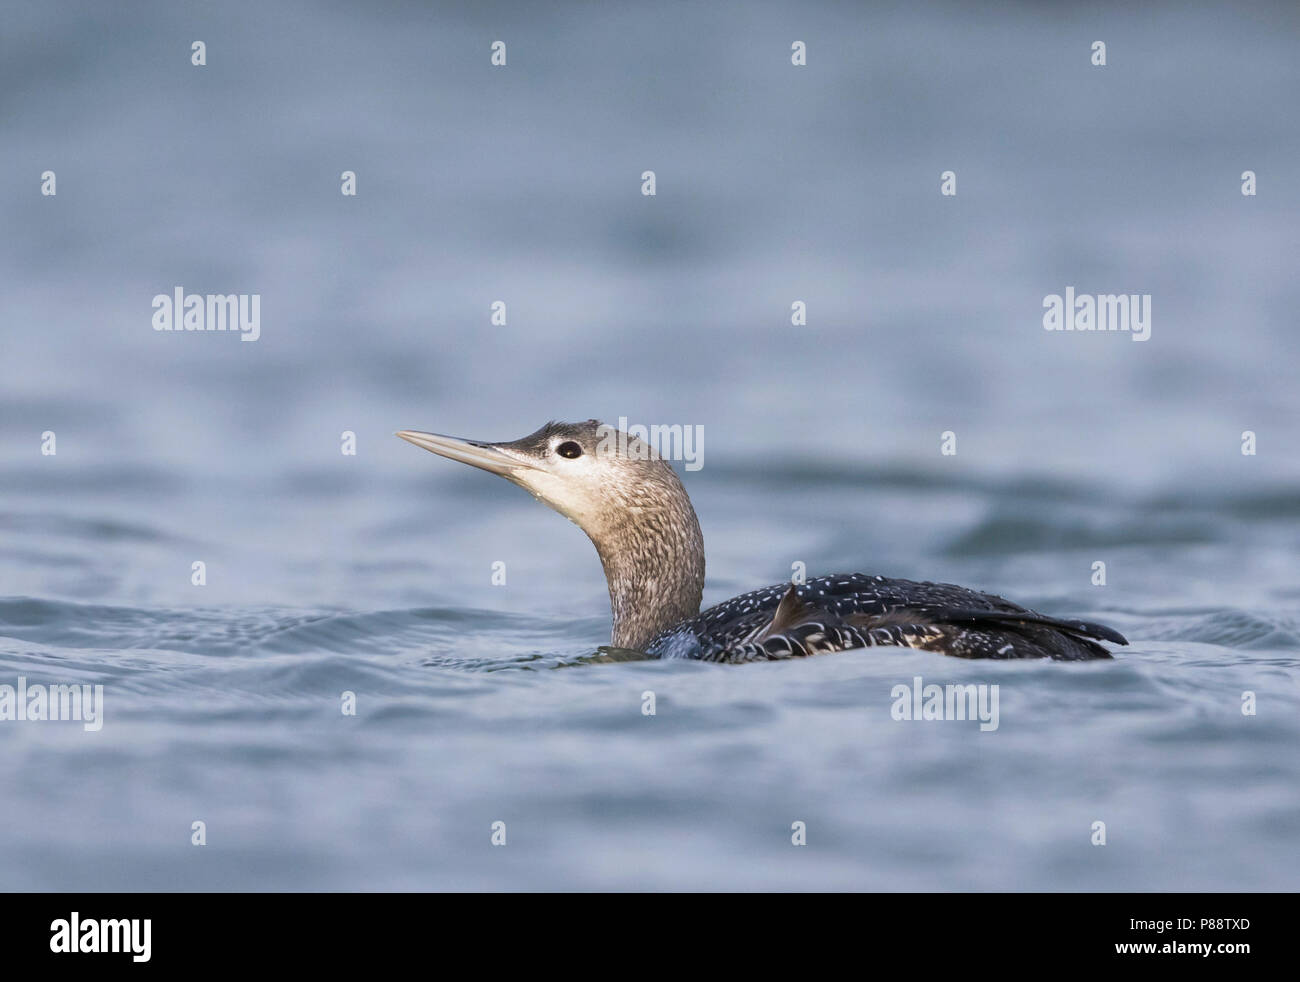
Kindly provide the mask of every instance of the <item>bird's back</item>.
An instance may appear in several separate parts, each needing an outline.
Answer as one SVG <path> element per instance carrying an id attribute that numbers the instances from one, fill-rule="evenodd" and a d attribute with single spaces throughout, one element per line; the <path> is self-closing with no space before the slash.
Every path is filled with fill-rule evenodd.
<path id="1" fill-rule="evenodd" d="M 1111 657 L 1097 640 L 1128 644 L 1122 635 L 1103 625 L 1048 617 L 995 596 L 953 585 L 856 574 L 842 574 L 814 578 L 802 584 L 783 583 L 747 593 L 715 606 L 659 634 L 647 647 L 647 653 L 660 658 L 680 657 L 719 662 L 741 662 L 790 658 L 879 645 L 912 647 L 964 658 L 1090 660 Z"/>

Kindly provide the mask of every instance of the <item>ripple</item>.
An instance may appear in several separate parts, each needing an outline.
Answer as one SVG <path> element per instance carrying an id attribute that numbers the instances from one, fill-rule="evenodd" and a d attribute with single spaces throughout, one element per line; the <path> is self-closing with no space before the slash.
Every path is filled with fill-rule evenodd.
<path id="1" fill-rule="evenodd" d="M 1183 641 L 1222 646 L 1229 649 L 1300 649 L 1300 622 L 1289 616 L 1227 608 L 1216 608 L 1149 616 L 1142 624 L 1142 637 L 1153 640 Z M 1239 660 L 1239 656 L 1227 652 L 1226 657 Z"/>

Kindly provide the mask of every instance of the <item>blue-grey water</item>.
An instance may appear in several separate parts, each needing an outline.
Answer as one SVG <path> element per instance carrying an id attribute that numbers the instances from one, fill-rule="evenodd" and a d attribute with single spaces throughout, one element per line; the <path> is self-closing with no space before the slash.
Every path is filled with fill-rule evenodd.
<path id="1" fill-rule="evenodd" d="M 0 719 L 0 889 L 478 889 L 1294 890 L 1300 869 L 1300 276 L 1300 16 L 1295 7 L 822 4 L 159 4 L 9 5 L 0 49 L 0 682 L 103 684 L 104 727 Z M 1132 640 L 1110 663 L 969 662 L 891 648 L 751 666 L 592 659 L 610 630 L 603 573 L 584 534 L 515 488 L 394 439 L 396 428 L 509 440 L 554 417 L 702 426 L 704 468 L 683 472 L 709 548 L 706 604 L 791 576 L 853 570 L 974 585 L 1046 611 L 1107 622 Z M 175 289 L 261 295 L 261 338 L 153 331 L 151 299 Z M 1043 297 L 1065 291 L 1152 294 L 1151 339 L 1044 331 Z M 914 679 L 999 686 L 1000 725 L 891 719 L 892 689 Z M 790 325 L 792 302 L 807 303 L 807 326 Z M 342 171 L 357 173 L 356 197 L 340 194 Z M 807 66 L 790 65 L 793 41 L 807 43 Z"/>

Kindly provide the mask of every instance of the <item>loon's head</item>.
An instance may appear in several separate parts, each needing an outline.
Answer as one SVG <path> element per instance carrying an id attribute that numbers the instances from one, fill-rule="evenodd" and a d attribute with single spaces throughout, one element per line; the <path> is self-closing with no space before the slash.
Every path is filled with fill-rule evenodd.
<path id="1" fill-rule="evenodd" d="M 400 431 L 395 435 L 436 454 L 471 465 L 508 479 L 582 528 L 595 544 L 605 569 L 614 617 L 613 643 L 619 647 L 640 648 L 664 627 L 698 613 L 704 578 L 703 538 L 688 496 L 673 469 L 642 441 L 595 419 L 579 423 L 549 423 L 528 436 L 510 442 L 482 442 L 417 431 Z"/>
<path id="2" fill-rule="evenodd" d="M 593 419 L 580 423 L 549 423 L 527 437 L 507 442 L 481 442 L 416 431 L 399 431 L 396 436 L 441 456 L 466 463 L 510 480 L 583 528 L 590 535 L 616 534 L 629 520 L 629 511 L 687 500 L 686 493 L 672 468 L 639 440 Z"/>

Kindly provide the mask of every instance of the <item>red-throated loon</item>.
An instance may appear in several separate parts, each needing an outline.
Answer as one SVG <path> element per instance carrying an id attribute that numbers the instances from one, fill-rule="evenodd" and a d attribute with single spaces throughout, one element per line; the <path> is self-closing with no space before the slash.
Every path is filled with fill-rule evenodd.
<path id="1" fill-rule="evenodd" d="M 400 431 L 395 435 L 432 452 L 506 478 L 581 527 L 595 544 L 606 574 L 613 616 L 612 645 L 657 657 L 729 662 L 781 659 L 877 645 L 907 646 L 964 658 L 1089 660 L 1111 657 L 1097 640 L 1127 645 L 1125 637 L 1104 625 L 1045 616 L 997 597 L 957 586 L 857 574 L 823 576 L 798 584 L 781 584 L 750 592 L 700 612 L 705 570 L 702 534 L 688 495 L 672 468 L 641 441 L 595 420 L 575 424 L 549 423 L 529 436 L 511 442 L 487 443 L 416 431 Z"/>

